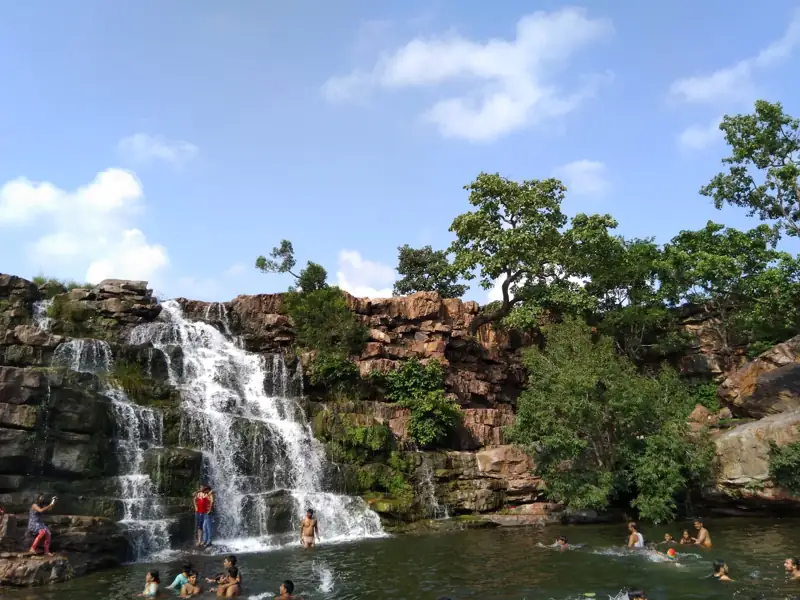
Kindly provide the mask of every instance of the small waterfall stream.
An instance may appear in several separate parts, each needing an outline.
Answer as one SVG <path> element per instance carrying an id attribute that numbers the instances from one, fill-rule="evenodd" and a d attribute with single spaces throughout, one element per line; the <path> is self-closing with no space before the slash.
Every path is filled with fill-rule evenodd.
<path id="1" fill-rule="evenodd" d="M 418 487 L 418 494 L 426 509 L 428 517 L 437 520 L 442 520 L 450 517 L 448 507 L 439 503 L 436 494 L 433 469 L 427 456 L 422 454 L 422 460 L 418 471 L 420 475 Z"/>
<path id="2" fill-rule="evenodd" d="M 124 526 L 133 551 L 133 560 L 141 560 L 169 547 L 169 529 L 171 521 L 165 518 L 163 509 L 150 476 L 142 471 L 145 450 L 162 446 L 163 426 L 162 416 L 159 411 L 132 403 L 125 392 L 107 378 L 103 384 L 103 394 L 109 398 L 116 428 L 115 437 L 119 474 L 117 478 L 118 494 L 123 507 L 123 517 L 120 523 Z M 53 365 L 67 368 L 79 372 L 106 376 L 113 372 L 114 363 L 111 348 L 106 342 L 92 339 L 72 339 L 59 345 L 54 352 Z"/>
<path id="3" fill-rule="evenodd" d="M 43 331 L 49 331 L 52 321 L 48 314 L 49 309 L 53 302 L 53 299 L 47 299 L 34 302 L 33 307 L 33 322 L 34 326 Z"/>
<path id="4" fill-rule="evenodd" d="M 287 534 L 285 538 L 270 531 L 270 523 L 279 517 L 291 521 L 291 529 L 295 531 L 306 508 L 313 507 L 319 520 L 321 536 L 326 541 L 382 535 L 379 517 L 361 499 L 325 491 L 323 477 L 325 463 L 323 447 L 313 436 L 299 402 L 302 392 L 302 378 L 292 377 L 280 355 L 266 358 L 242 350 L 240 341 L 232 337 L 224 304 L 208 305 L 206 317 L 219 322 L 222 331 L 205 322 L 186 320 L 178 302 L 166 301 L 157 322 L 136 327 L 131 334 L 131 344 L 149 343 L 163 352 L 169 366 L 171 380 L 182 393 L 181 445 L 203 450 L 211 485 L 216 491 L 216 532 L 227 546 L 236 549 L 256 549 L 284 542 L 296 542 L 296 533 Z M 176 345 L 182 352 L 174 353 Z"/>

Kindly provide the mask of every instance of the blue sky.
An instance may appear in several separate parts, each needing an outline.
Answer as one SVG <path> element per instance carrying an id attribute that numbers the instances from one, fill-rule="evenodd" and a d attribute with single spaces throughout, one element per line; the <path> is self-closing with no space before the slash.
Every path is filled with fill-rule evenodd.
<path id="1" fill-rule="evenodd" d="M 711 218 L 739 228 L 756 225 L 739 210 L 716 211 L 697 191 L 719 168 L 726 149 L 714 126 L 722 114 L 750 111 L 755 98 L 782 101 L 789 112 L 800 117 L 797 82 L 800 71 L 800 20 L 797 2 L 683 1 L 670 2 L 598 1 L 581 6 L 554 2 L 415 1 L 215 2 L 208 0 L 62 3 L 33 0 L 2 5 L 0 19 L 0 271 L 95 280 L 102 277 L 147 278 L 163 295 L 225 300 L 238 294 L 281 291 L 291 282 L 284 276 L 261 275 L 251 265 L 284 237 L 293 241 L 299 261 L 314 260 L 328 267 L 332 280 L 361 295 L 390 289 L 399 244 L 447 246 L 451 219 L 468 208 L 464 187 L 483 169 L 517 179 L 562 176 L 569 188 L 566 212 L 611 212 L 625 236 L 654 236 L 662 243 L 682 229 L 700 228 Z M 475 290 L 469 296 L 484 301 L 487 293 Z"/>

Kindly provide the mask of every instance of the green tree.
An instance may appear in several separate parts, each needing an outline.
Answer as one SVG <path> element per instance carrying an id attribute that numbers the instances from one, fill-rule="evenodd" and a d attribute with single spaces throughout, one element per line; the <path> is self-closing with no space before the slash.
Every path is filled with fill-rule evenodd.
<path id="1" fill-rule="evenodd" d="M 665 245 L 659 265 L 660 290 L 667 302 L 674 306 L 686 302 L 705 306 L 717 316 L 716 325 L 710 321 L 723 344 L 723 351 L 732 352 L 734 346 L 760 340 L 792 335 L 797 323 L 797 309 L 793 309 L 798 290 L 797 262 L 788 254 L 775 249 L 780 234 L 765 224 L 744 232 L 709 221 L 705 228 L 695 231 L 682 231 Z M 779 306 L 784 313 L 773 313 Z"/>
<path id="2" fill-rule="evenodd" d="M 470 322 L 470 333 L 474 334 L 483 324 L 500 321 L 509 315 L 515 307 L 524 302 L 531 303 L 538 308 L 547 306 L 550 300 L 568 296 L 579 287 L 564 270 L 565 246 L 561 230 L 568 221 L 561 208 L 566 189 L 557 179 L 513 181 L 496 174 L 481 173 L 472 183 L 464 188 L 470 192 L 469 202 L 476 209 L 455 218 L 449 230 L 457 236 L 448 251 L 454 255 L 453 265 L 456 273 L 468 281 L 478 278 L 482 288 L 488 290 L 501 280 L 501 300 L 487 307 Z"/>
<path id="3" fill-rule="evenodd" d="M 800 144 L 800 121 L 786 114 L 781 104 L 760 100 L 755 103 L 754 114 L 725 116 L 720 126 L 731 149 L 731 155 L 723 160 L 723 164 L 730 165 L 728 172 L 721 172 L 714 177 L 709 184 L 701 189 L 700 193 L 713 199 L 715 205 L 719 210 L 725 203 L 747 208 L 750 215 L 756 215 L 762 220 L 777 220 L 780 227 L 790 235 L 800 236 Z"/>
<path id="4" fill-rule="evenodd" d="M 434 251 L 430 244 L 418 249 L 412 248 L 407 244 L 398 248 L 399 254 L 399 262 L 397 270 L 402 277 L 394 283 L 394 295 L 404 295 L 424 291 L 438 292 L 443 298 L 459 298 L 464 294 L 468 286 L 457 283 L 458 275 L 454 271 L 445 251 L 440 250 Z"/>
<path id="5" fill-rule="evenodd" d="M 256 268 L 265 273 L 288 273 L 296 279 L 298 290 L 309 292 L 326 288 L 327 272 L 320 264 L 308 261 L 307 266 L 297 274 L 292 270 L 297 266 L 292 243 L 288 240 L 282 240 L 280 245 L 272 249 L 269 259 L 263 256 L 259 256 L 256 261 Z"/>
<path id="6" fill-rule="evenodd" d="M 256 267 L 264 273 L 287 273 L 295 277 L 297 284 L 283 296 L 283 309 L 291 318 L 294 324 L 296 342 L 300 347 L 327 355 L 318 357 L 321 370 L 328 372 L 322 366 L 341 365 L 348 355 L 360 352 L 368 336 L 366 329 L 350 309 L 345 295 L 339 288 L 327 285 L 327 271 L 319 264 L 309 261 L 306 267 L 297 274 L 292 270 L 297 266 L 291 241 L 283 240 L 279 246 L 273 248 L 269 259 L 260 255 L 256 261 Z"/>
<path id="7" fill-rule="evenodd" d="M 673 371 L 664 368 L 656 378 L 641 374 L 630 360 L 616 352 L 614 341 L 605 336 L 595 336 L 586 324 L 571 318 L 560 324 L 545 327 L 546 345 L 543 350 L 531 349 L 524 355 L 530 383 L 519 399 L 516 420 L 508 432 L 510 439 L 526 448 L 535 458 L 537 472 L 545 482 L 550 497 L 575 509 L 605 509 L 623 494 L 633 495 L 631 505 L 638 510 L 643 519 L 665 521 L 674 517 L 678 498 L 693 485 L 702 483 L 709 475 L 713 449 L 706 436 L 690 436 L 686 419 L 694 406 L 690 392 Z"/>

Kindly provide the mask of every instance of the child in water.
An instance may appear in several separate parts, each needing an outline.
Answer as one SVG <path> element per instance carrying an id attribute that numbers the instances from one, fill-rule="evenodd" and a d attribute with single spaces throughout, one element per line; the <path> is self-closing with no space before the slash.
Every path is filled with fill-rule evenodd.
<path id="1" fill-rule="evenodd" d="M 158 570 L 151 570 L 146 575 L 146 582 L 144 590 L 142 593 L 138 594 L 138 596 L 149 597 L 154 597 L 158 596 L 160 579 Z"/>
<path id="2" fill-rule="evenodd" d="M 682 534 L 681 538 L 679 542 L 682 545 L 694 545 L 696 541 L 695 538 L 691 537 L 688 530 L 684 530 Z"/>
<path id="3" fill-rule="evenodd" d="M 676 542 L 671 534 L 665 532 L 664 537 L 664 542 L 662 543 L 669 545 L 674 545 L 677 543 Z"/>
<path id="4" fill-rule="evenodd" d="M 183 586 L 185 586 L 189 579 L 189 576 L 192 571 L 192 565 L 189 563 L 184 563 L 181 568 L 181 572 L 177 575 L 173 581 L 167 588 L 178 591 L 182 590 Z"/>

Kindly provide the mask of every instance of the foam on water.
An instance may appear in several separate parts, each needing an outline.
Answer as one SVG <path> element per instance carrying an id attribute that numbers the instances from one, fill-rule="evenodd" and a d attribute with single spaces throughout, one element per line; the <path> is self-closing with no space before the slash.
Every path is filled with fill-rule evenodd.
<path id="1" fill-rule="evenodd" d="M 334 493 L 325 487 L 325 463 L 323 446 L 314 438 L 299 402 L 302 398 L 302 373 L 292 375 L 280 355 L 267 358 L 245 351 L 240 340 L 232 338 L 226 307 L 221 304 L 208 305 L 203 318 L 219 324 L 219 329 L 206 322 L 187 320 L 177 301 L 166 301 L 157 322 L 136 327 L 131 334 L 131 344 L 150 344 L 165 355 L 172 383 L 182 392 L 181 446 L 200 448 L 204 455 L 209 481 L 216 493 L 216 528 L 222 545 L 239 552 L 266 550 L 289 543 L 299 544 L 297 533 L 305 508 L 313 507 L 319 520 L 320 535 L 324 543 L 383 535 L 379 518 L 362 499 Z M 289 503 L 292 534 L 275 536 L 269 527 L 272 521 Z"/>
<path id="2" fill-rule="evenodd" d="M 315 575 L 319 580 L 318 592 L 328 593 L 332 591 L 334 587 L 335 577 L 331 569 L 324 563 L 317 564 L 316 561 L 313 565 L 312 569 Z"/>

